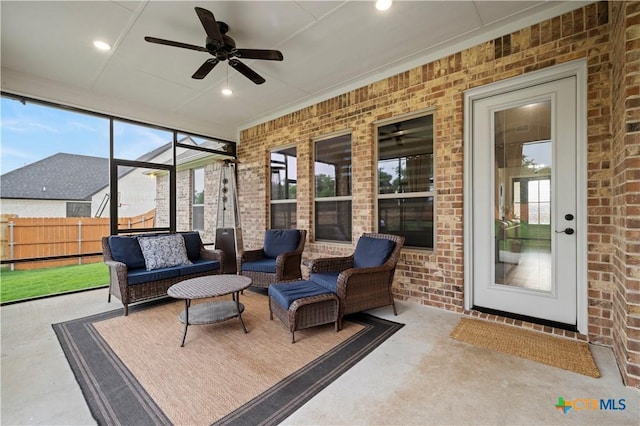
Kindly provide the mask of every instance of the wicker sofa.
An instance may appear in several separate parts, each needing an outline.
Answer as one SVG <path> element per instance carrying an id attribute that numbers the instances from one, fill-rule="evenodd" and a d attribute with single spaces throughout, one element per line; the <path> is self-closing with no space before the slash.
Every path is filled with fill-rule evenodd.
<path id="1" fill-rule="evenodd" d="M 178 282 L 195 277 L 223 273 L 224 253 L 220 250 L 209 250 L 204 248 L 198 232 L 184 232 L 175 234 L 149 234 L 102 237 L 102 244 L 104 262 L 109 267 L 110 282 L 108 299 L 110 303 L 112 295 L 121 300 L 124 306 L 124 316 L 128 315 L 128 304 L 155 298 L 167 296 L 167 291 L 170 286 Z M 154 249 L 158 256 L 149 255 Z M 158 244 L 164 244 L 159 248 L 153 246 Z M 167 246 L 171 246 L 169 252 Z"/>

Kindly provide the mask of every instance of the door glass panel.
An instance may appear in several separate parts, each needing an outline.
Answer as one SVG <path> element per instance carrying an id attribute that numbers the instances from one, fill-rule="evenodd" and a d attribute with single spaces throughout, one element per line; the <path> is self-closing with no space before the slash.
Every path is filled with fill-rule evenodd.
<path id="1" fill-rule="evenodd" d="M 552 144 L 551 137 L 551 101 L 544 101 L 494 112 L 495 183 L 495 227 L 494 231 L 495 247 L 495 283 L 505 285 L 545 291 L 550 291 L 552 286 L 551 217 Z"/>

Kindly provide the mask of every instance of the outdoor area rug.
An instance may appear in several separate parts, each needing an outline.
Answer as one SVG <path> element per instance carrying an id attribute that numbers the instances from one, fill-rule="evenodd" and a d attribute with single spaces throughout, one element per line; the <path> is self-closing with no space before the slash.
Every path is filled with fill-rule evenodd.
<path id="1" fill-rule="evenodd" d="M 521 328 L 472 319 L 462 318 L 450 336 L 455 339 L 481 347 L 517 356 L 548 365 L 575 372 L 588 376 L 598 378 L 600 374 L 587 343 L 547 335 L 540 332 L 525 330 Z"/>
<path id="2" fill-rule="evenodd" d="M 189 326 L 184 348 L 180 346 L 183 328 L 177 317 L 184 307 L 184 302 L 171 299 L 131 307 L 128 317 L 123 316 L 121 309 L 53 325 L 63 350 L 80 386 L 91 411 L 98 424 L 134 424 L 138 425 L 181 424 L 197 425 L 218 424 L 254 425 L 279 423 L 400 329 L 404 325 L 365 314 L 345 316 L 342 330 L 336 334 L 333 324 L 296 331 L 296 343 L 292 345 L 290 331 L 276 318 L 269 320 L 268 298 L 263 294 L 245 290 L 240 299 L 246 308 L 242 316 L 249 332 L 245 334 L 237 318 L 218 324 Z"/>

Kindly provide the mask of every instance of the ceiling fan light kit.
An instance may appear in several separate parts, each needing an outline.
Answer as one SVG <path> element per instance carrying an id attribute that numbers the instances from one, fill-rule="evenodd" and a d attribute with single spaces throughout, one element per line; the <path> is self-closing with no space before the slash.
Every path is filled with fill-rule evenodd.
<path id="1" fill-rule="evenodd" d="M 283 54 L 277 50 L 236 48 L 235 41 L 226 34 L 230 27 L 222 21 L 216 21 L 213 13 L 208 10 L 195 6 L 196 13 L 206 33 L 205 47 L 148 36 L 144 38 L 147 42 L 210 53 L 213 57 L 206 60 L 191 77 L 195 79 L 204 79 L 219 62 L 228 61 L 229 65 L 256 84 L 264 83 L 265 79 L 237 58 L 262 60 L 283 61 Z"/>
<path id="2" fill-rule="evenodd" d="M 392 0 L 376 0 L 375 6 L 377 7 L 375 8 L 381 11 L 385 11 L 387 10 L 391 7 L 392 3 Z"/>

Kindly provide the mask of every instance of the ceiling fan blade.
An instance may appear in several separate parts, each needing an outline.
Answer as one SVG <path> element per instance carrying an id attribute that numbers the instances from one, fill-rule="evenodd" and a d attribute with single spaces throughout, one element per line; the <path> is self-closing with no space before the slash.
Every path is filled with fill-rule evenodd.
<path id="1" fill-rule="evenodd" d="M 193 79 L 203 79 L 219 62 L 220 61 L 216 58 L 213 58 L 206 60 L 192 76 Z"/>
<path id="2" fill-rule="evenodd" d="M 409 136 L 417 133 L 424 132 L 424 129 L 420 128 L 415 128 L 413 129 L 399 130 L 379 136 L 379 140 L 382 140 L 391 139 L 395 137 L 405 137 L 403 138 L 411 137 L 415 137 L 413 136 Z"/>
<path id="3" fill-rule="evenodd" d="M 229 59 L 229 65 L 231 66 L 246 77 L 253 81 L 256 84 L 263 84 L 266 80 L 250 68 L 243 63 L 236 59 Z"/>
<path id="4" fill-rule="evenodd" d="M 253 59 L 268 60 L 279 61 L 283 61 L 283 55 L 280 51 L 276 50 L 256 49 L 235 49 L 234 53 L 238 58 Z"/>
<path id="5" fill-rule="evenodd" d="M 144 38 L 147 42 L 176 47 L 205 52 L 207 52 L 207 48 L 174 41 L 172 41 L 148 36 Z"/>
<path id="6" fill-rule="evenodd" d="M 199 7 L 195 7 L 195 10 L 202 24 L 207 35 L 211 40 L 219 43 L 219 46 L 224 46 L 224 40 L 222 34 L 219 29 L 214 16 L 212 12 L 208 10 Z"/>

